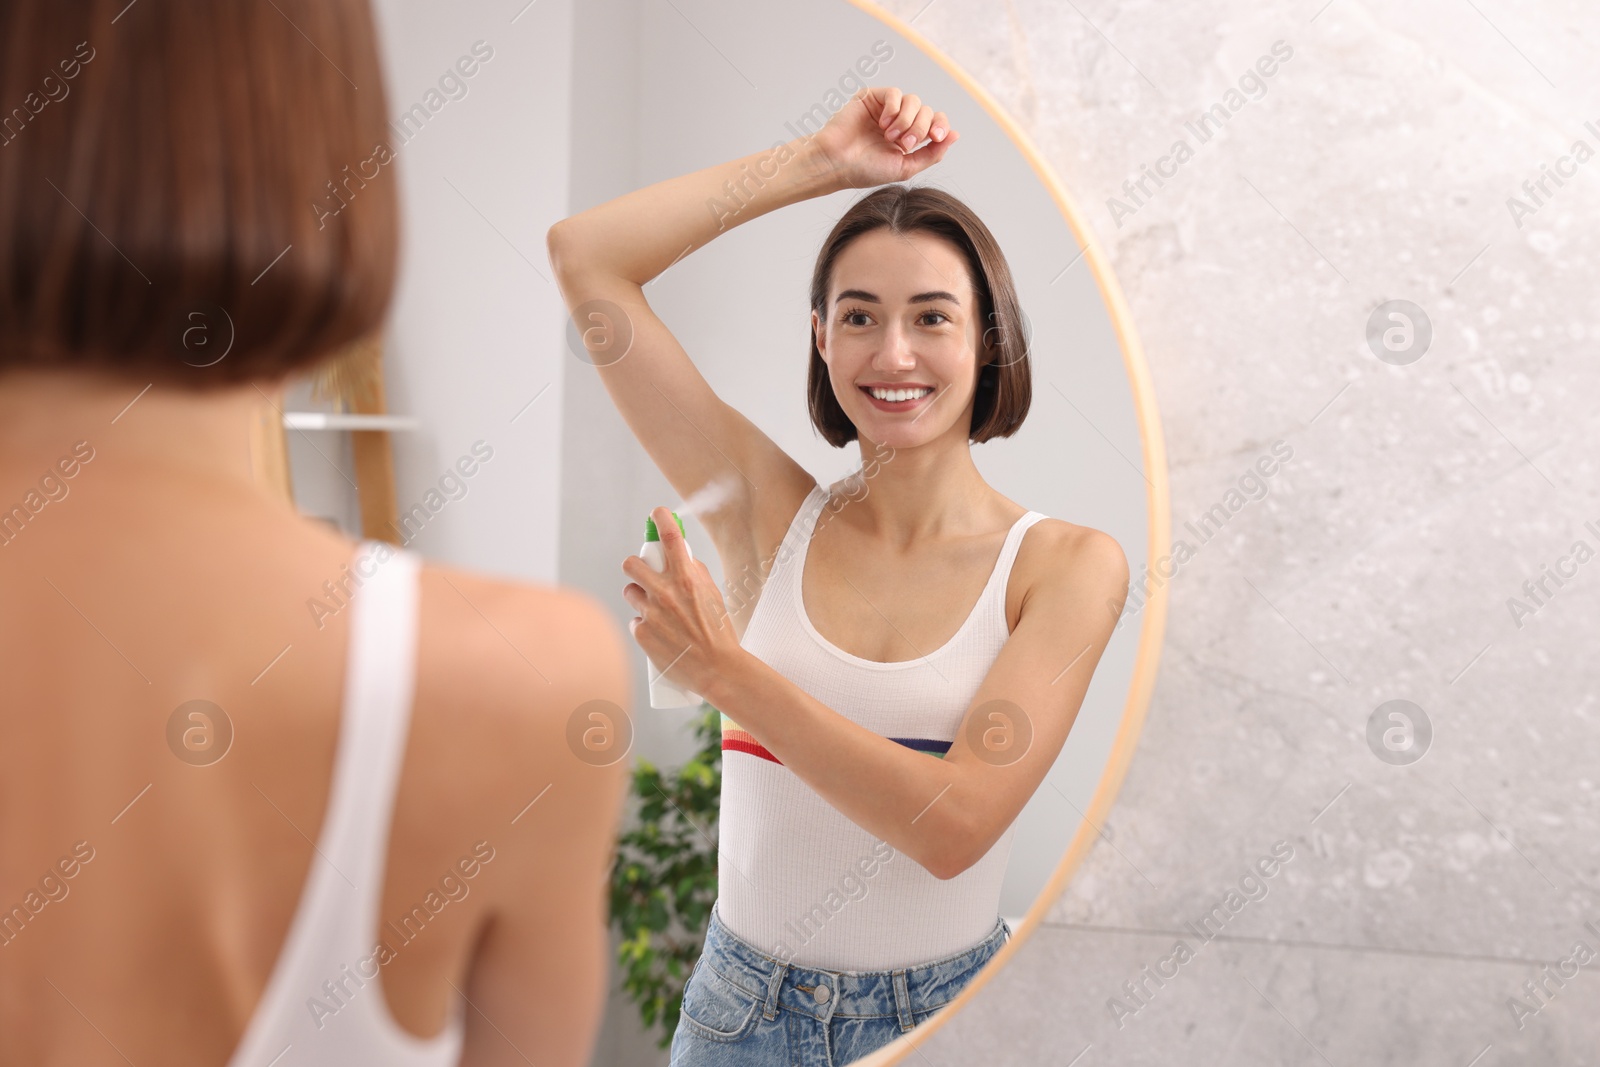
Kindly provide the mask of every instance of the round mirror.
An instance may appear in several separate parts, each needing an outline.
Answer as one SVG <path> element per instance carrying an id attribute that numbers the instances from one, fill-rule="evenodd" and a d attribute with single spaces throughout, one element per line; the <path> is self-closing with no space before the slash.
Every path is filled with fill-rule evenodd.
<path id="1" fill-rule="evenodd" d="M 1153 682 L 1164 616 L 1169 520 L 1164 454 L 1155 404 L 1133 327 L 1115 279 L 1076 206 L 1021 130 L 984 91 L 905 23 L 871 4 L 829 2 L 764 7 L 759 18 L 732 0 L 701 0 L 693 5 L 580 6 L 575 19 L 572 213 L 652 183 L 740 157 L 816 131 L 861 85 L 897 85 L 947 114 L 961 138 L 945 160 L 913 180 L 957 195 L 986 223 L 1010 264 L 1030 334 L 1035 391 L 1029 417 L 1015 435 L 972 447 L 984 480 L 1026 507 L 1111 534 L 1129 560 L 1132 590 L 1063 749 L 1017 821 L 999 908 L 1014 936 L 950 1006 L 914 1032 L 918 1041 L 966 1002 L 1036 928 L 1095 839 L 1131 758 Z M 867 190 L 850 190 L 777 210 L 727 231 L 647 284 L 646 296 L 716 391 L 826 486 L 859 465 L 856 448 L 835 449 L 820 439 L 809 419 L 806 398 L 810 273 L 821 242 L 840 215 Z M 593 370 L 573 363 L 568 372 L 563 445 L 569 481 L 595 469 L 628 471 L 627 512 L 618 513 L 615 489 L 593 499 L 568 493 L 567 531 L 639 525 L 638 502 L 673 503 L 678 499 L 611 407 Z M 665 767 L 686 756 L 688 712 L 651 711 L 641 702 L 635 752 Z M 606 555 L 595 574 L 563 567 L 563 579 L 610 590 L 617 562 Z M 720 584 L 724 576 L 708 535 L 691 519 L 687 536 Z M 911 1050 L 902 1038 L 868 1059 L 894 1063 Z M 615 1055 L 610 1062 L 656 1062 Z"/>

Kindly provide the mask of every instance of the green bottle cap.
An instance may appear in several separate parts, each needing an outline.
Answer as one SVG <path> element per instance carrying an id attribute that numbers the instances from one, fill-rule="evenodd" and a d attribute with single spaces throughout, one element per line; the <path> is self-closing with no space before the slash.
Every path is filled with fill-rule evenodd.
<path id="1" fill-rule="evenodd" d="M 645 538 L 646 542 L 656 541 L 660 541 L 659 532 L 653 518 L 647 518 L 646 523 L 646 534 Z M 675 511 L 672 515 L 681 533 L 684 533 L 682 520 Z"/>

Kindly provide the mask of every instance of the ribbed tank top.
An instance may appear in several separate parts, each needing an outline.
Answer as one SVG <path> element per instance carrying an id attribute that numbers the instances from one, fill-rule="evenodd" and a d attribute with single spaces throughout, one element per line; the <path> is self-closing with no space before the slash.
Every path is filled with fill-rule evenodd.
<path id="1" fill-rule="evenodd" d="M 395 792 L 408 738 L 414 688 L 420 556 L 376 541 L 362 541 L 354 558 L 381 561 L 352 596 L 342 713 L 329 796 L 318 841 L 296 911 L 262 997 L 230 1063 L 231 1067 L 442 1067 L 459 1063 L 464 1035 L 462 1004 L 455 998 L 441 1033 L 423 1040 L 400 1027 L 391 1014 L 381 984 L 381 967 L 391 956 L 378 950 L 380 941 L 397 953 L 405 943 L 379 921 Z"/>
<path id="2" fill-rule="evenodd" d="M 840 813 L 724 713 L 722 720 L 722 778 L 719 823 L 718 915 L 731 932 L 771 955 L 795 965 L 840 971 L 890 970 L 930 962 L 966 951 L 992 933 L 1014 830 L 1011 826 L 979 861 L 953 879 L 941 880 Z M 804 609 L 800 586 L 809 542 L 831 494 L 819 485 L 809 493 L 788 527 L 740 644 L 827 707 L 872 731 L 941 759 L 1009 633 L 1005 609 L 1008 578 L 1027 528 L 1046 516 L 1031 510 L 1012 525 L 981 596 L 957 633 L 940 648 L 914 660 L 877 663 L 835 647 L 814 628 Z"/>

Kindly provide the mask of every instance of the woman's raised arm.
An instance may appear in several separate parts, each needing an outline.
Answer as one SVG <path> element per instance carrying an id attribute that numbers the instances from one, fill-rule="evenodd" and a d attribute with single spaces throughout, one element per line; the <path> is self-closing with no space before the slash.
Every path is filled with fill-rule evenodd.
<path id="1" fill-rule="evenodd" d="M 547 246 L 558 284 L 607 389 L 631 429 L 677 492 L 686 497 L 719 476 L 733 478 L 732 505 L 714 520 L 749 523 L 755 487 L 777 489 L 767 499 L 784 499 L 792 512 L 792 496 L 815 484 L 809 475 L 745 417 L 718 398 L 676 339 L 650 308 L 641 287 L 677 261 L 730 228 L 785 205 L 844 189 L 904 180 L 939 159 L 955 139 L 944 118 L 895 88 L 864 88 L 816 134 L 637 190 L 556 223 L 547 234 Z M 933 141 L 920 150 L 908 151 L 932 131 Z"/>
<path id="2" fill-rule="evenodd" d="M 606 388 L 630 428 L 679 495 L 685 498 L 719 476 L 734 480 L 728 504 L 717 516 L 704 516 L 714 524 L 748 522 L 755 487 L 809 478 L 804 471 L 757 427 L 716 395 L 685 351 L 645 299 L 642 286 L 678 260 L 733 226 L 785 205 L 840 189 L 814 140 L 793 142 L 639 189 L 557 223 L 548 231 L 547 244 L 559 287 Z"/>

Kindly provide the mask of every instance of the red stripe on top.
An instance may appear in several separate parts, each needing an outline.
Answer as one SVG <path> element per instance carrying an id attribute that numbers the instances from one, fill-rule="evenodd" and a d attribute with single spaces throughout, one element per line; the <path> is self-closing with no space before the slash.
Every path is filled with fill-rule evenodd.
<path id="1" fill-rule="evenodd" d="M 753 755 L 781 765 L 780 761 L 763 746 L 753 740 L 746 740 L 738 737 L 724 736 L 721 747 L 723 751 L 737 751 Z"/>

